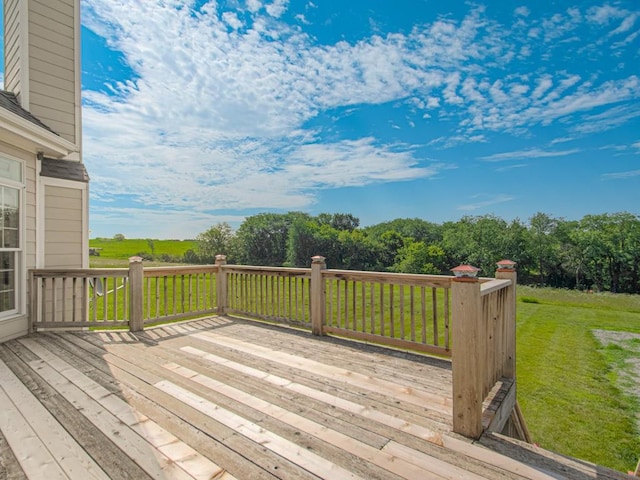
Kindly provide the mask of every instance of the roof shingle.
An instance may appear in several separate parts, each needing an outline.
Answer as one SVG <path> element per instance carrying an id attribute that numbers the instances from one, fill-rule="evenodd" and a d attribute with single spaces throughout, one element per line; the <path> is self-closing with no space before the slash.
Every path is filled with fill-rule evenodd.
<path id="1" fill-rule="evenodd" d="M 0 90 L 0 108 L 3 108 L 44 129 L 57 135 L 58 134 L 32 114 L 21 106 L 15 94 L 11 92 Z"/>
<path id="2" fill-rule="evenodd" d="M 74 161 L 54 159 L 45 157 L 42 160 L 41 176 L 77 181 L 86 183 L 89 182 L 89 177 L 87 172 L 83 163 Z"/>

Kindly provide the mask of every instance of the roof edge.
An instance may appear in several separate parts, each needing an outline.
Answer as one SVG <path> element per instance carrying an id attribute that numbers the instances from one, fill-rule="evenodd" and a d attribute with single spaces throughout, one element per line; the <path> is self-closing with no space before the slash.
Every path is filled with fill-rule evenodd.
<path id="1" fill-rule="evenodd" d="M 33 145 L 35 151 L 42 151 L 47 154 L 60 158 L 79 151 L 79 147 L 75 144 L 54 133 L 51 131 L 39 126 L 8 110 L 0 107 L 0 131 L 5 130 L 22 138 Z"/>

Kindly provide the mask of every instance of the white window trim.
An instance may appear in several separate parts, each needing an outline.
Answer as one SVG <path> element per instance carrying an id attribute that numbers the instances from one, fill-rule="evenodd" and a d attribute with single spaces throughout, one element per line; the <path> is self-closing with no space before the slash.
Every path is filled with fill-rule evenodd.
<path id="1" fill-rule="evenodd" d="M 12 310 L 4 312 L 0 312 L 0 322 L 1 322 L 26 315 L 27 310 L 26 299 L 27 287 L 26 254 L 26 162 L 22 159 L 13 156 L 0 151 L 0 156 L 18 163 L 21 167 L 21 171 L 22 183 L 0 177 L 0 183 L 9 187 L 18 189 L 19 195 L 19 206 L 20 212 L 19 216 L 20 226 L 18 233 L 19 237 L 19 248 L 6 251 L 17 251 L 15 270 L 15 287 L 18 292 L 18 296 L 16 300 L 16 308 Z"/>

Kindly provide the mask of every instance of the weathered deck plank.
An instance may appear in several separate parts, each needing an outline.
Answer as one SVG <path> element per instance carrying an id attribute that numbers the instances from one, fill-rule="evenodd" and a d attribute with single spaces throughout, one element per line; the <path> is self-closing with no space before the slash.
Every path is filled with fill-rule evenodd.
<path id="1" fill-rule="evenodd" d="M 451 434 L 451 372 L 448 362 L 331 339 L 315 339 L 301 333 L 228 318 L 214 318 L 149 330 L 135 335 L 127 332 L 39 334 L 0 345 L 0 412 L 0 452 L 0 479 L 25 476 L 42 479 L 40 466 L 52 461 L 62 470 L 61 478 L 88 478 L 76 474 L 78 464 L 112 478 L 316 479 L 320 478 L 413 479 L 521 479 L 544 480 L 552 478 L 625 478 L 608 471 L 536 454 L 533 449 L 487 439 L 484 446 Z M 13 441 L 4 441 L 12 431 L 41 439 L 28 454 Z M 60 447 L 75 452 L 73 461 L 45 446 L 57 437 Z M 40 411 L 30 424 L 15 403 Z M 16 427 L 14 417 L 21 418 L 24 423 Z"/>

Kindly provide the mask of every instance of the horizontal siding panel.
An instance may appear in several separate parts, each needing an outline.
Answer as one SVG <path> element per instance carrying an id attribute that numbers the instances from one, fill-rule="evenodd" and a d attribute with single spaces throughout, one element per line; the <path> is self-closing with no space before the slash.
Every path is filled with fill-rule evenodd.
<path id="1" fill-rule="evenodd" d="M 82 190 L 75 188 L 70 188 L 51 186 L 46 186 L 46 192 L 47 202 L 53 198 L 74 199 L 76 201 L 82 199 Z M 78 205 L 74 202 L 68 205 Z"/>
<path id="2" fill-rule="evenodd" d="M 5 78 L 7 78 L 9 73 L 15 74 L 20 71 L 20 54 L 19 50 L 16 50 L 12 52 L 7 52 L 7 57 L 5 63 L 6 68 L 5 73 Z"/>
<path id="3" fill-rule="evenodd" d="M 49 27 L 40 25 L 34 21 L 30 21 L 30 34 L 46 39 L 56 48 L 73 49 L 74 47 L 74 38 L 61 34 Z M 48 22 L 52 25 L 56 25 L 52 22 Z"/>
<path id="4" fill-rule="evenodd" d="M 7 16 L 8 17 L 13 15 L 17 15 L 18 10 L 19 0 L 5 0 L 4 2 L 5 12 Z"/>
<path id="5" fill-rule="evenodd" d="M 5 34 L 10 31 L 14 32 L 19 24 L 19 15 L 18 2 L 16 2 L 5 0 L 4 5 L 5 20 L 5 24 L 4 28 Z"/>
<path id="6" fill-rule="evenodd" d="M 71 139 L 75 133 L 73 121 L 73 115 L 69 114 L 37 104 L 30 104 L 30 111 L 38 118 L 57 133 L 63 137 L 71 135 Z"/>
<path id="7" fill-rule="evenodd" d="M 55 95 L 48 95 L 40 91 L 40 89 L 32 88 L 30 92 L 30 106 L 43 106 L 62 112 L 69 113 L 74 111 L 75 107 L 75 103 L 72 101 L 66 101 L 58 99 Z"/>
<path id="8" fill-rule="evenodd" d="M 48 97 L 52 97 L 65 102 L 74 103 L 75 100 L 74 83 L 54 77 L 48 76 L 43 78 L 44 82 L 34 80 L 31 83 L 32 87 L 31 92 L 37 92 Z"/>
<path id="9" fill-rule="evenodd" d="M 82 230 L 82 224 L 81 220 L 57 219 L 55 220 L 51 219 L 47 222 L 46 227 L 50 235 L 54 232 L 61 232 L 65 235 L 68 235 L 68 232 L 77 232 Z"/>
<path id="10" fill-rule="evenodd" d="M 17 34 L 10 37 L 5 45 L 5 62 L 19 55 L 19 38 Z"/>
<path id="11" fill-rule="evenodd" d="M 80 214 L 82 210 L 77 209 L 61 208 L 54 208 L 49 211 L 49 208 L 47 208 L 46 218 L 47 226 L 51 225 L 51 224 L 66 220 L 70 218 L 81 218 L 75 216 Z"/>
<path id="12" fill-rule="evenodd" d="M 83 245 L 82 198 L 82 191 L 78 189 L 52 186 L 45 186 L 45 266 L 50 267 L 70 268 L 82 266 Z"/>
<path id="13" fill-rule="evenodd" d="M 74 31 L 72 26 L 65 25 L 54 22 L 50 18 L 35 11 L 31 11 L 29 19 L 33 26 L 34 25 L 39 28 L 44 29 L 57 35 L 66 38 L 60 43 L 65 44 L 70 39 L 73 43 L 74 35 Z"/>
<path id="14" fill-rule="evenodd" d="M 73 71 L 74 66 L 74 62 L 72 57 L 66 58 L 59 55 L 53 55 L 46 51 L 39 49 L 35 49 L 30 52 L 31 54 L 30 59 L 36 59 L 53 65 L 54 64 L 65 70 Z"/>
<path id="15" fill-rule="evenodd" d="M 67 82 L 71 83 L 71 87 L 73 90 L 73 82 L 76 80 L 72 69 L 67 68 L 54 64 L 49 61 L 51 58 L 43 59 L 33 56 L 30 59 L 30 68 L 35 72 L 45 73 L 50 77 L 63 82 Z M 51 83 L 57 86 L 57 84 Z"/>
<path id="16" fill-rule="evenodd" d="M 81 255 L 77 254 L 61 255 L 45 255 L 45 262 L 46 268 L 82 268 L 82 262 Z"/>
<path id="17" fill-rule="evenodd" d="M 5 39 L 7 40 L 11 39 L 15 41 L 14 37 L 17 35 L 19 26 L 20 24 L 18 15 L 11 16 L 7 16 L 6 19 L 4 29 L 5 35 Z"/>
<path id="18" fill-rule="evenodd" d="M 31 0 L 34 6 L 34 10 L 40 11 L 40 7 L 44 7 L 48 9 L 52 9 L 64 15 L 73 17 L 74 0 Z"/>
<path id="19" fill-rule="evenodd" d="M 27 249 L 28 253 L 26 259 L 27 268 L 29 269 L 34 268 L 36 267 L 35 254 L 36 249 L 36 245 L 34 241 L 28 241 L 27 244 Z"/>
<path id="20" fill-rule="evenodd" d="M 50 41 L 46 37 L 42 37 L 31 32 L 29 36 L 30 52 L 33 53 L 39 49 L 52 55 L 55 58 L 51 58 L 51 62 L 58 62 L 58 58 L 64 58 L 72 60 L 73 58 L 73 50 L 74 49 L 59 45 Z"/>
<path id="21" fill-rule="evenodd" d="M 21 88 L 19 86 L 19 82 L 20 70 L 18 67 L 14 67 L 9 73 L 5 72 L 4 85 L 5 89 L 14 93 L 17 95 L 21 92 Z"/>
<path id="22" fill-rule="evenodd" d="M 57 109 L 51 108 L 50 106 L 41 104 L 36 102 L 30 102 L 30 109 L 31 113 L 41 120 L 47 125 L 52 128 L 58 133 L 61 133 L 55 127 L 46 120 L 50 119 L 57 124 L 67 124 L 73 127 L 74 123 L 74 116 L 70 113 L 65 112 Z"/>
<path id="23" fill-rule="evenodd" d="M 32 11 L 40 14 L 45 17 L 49 18 L 53 21 L 73 28 L 74 25 L 73 8 L 72 6 L 70 10 L 64 11 L 59 10 L 50 6 L 63 8 L 62 2 L 57 2 L 53 1 L 44 3 L 32 0 L 30 2 Z"/>
<path id="24" fill-rule="evenodd" d="M 67 257 L 70 256 L 74 258 L 78 257 L 78 252 L 82 251 L 82 242 L 51 242 L 47 237 L 47 246 L 46 244 L 47 257 L 56 256 L 63 256 Z"/>

